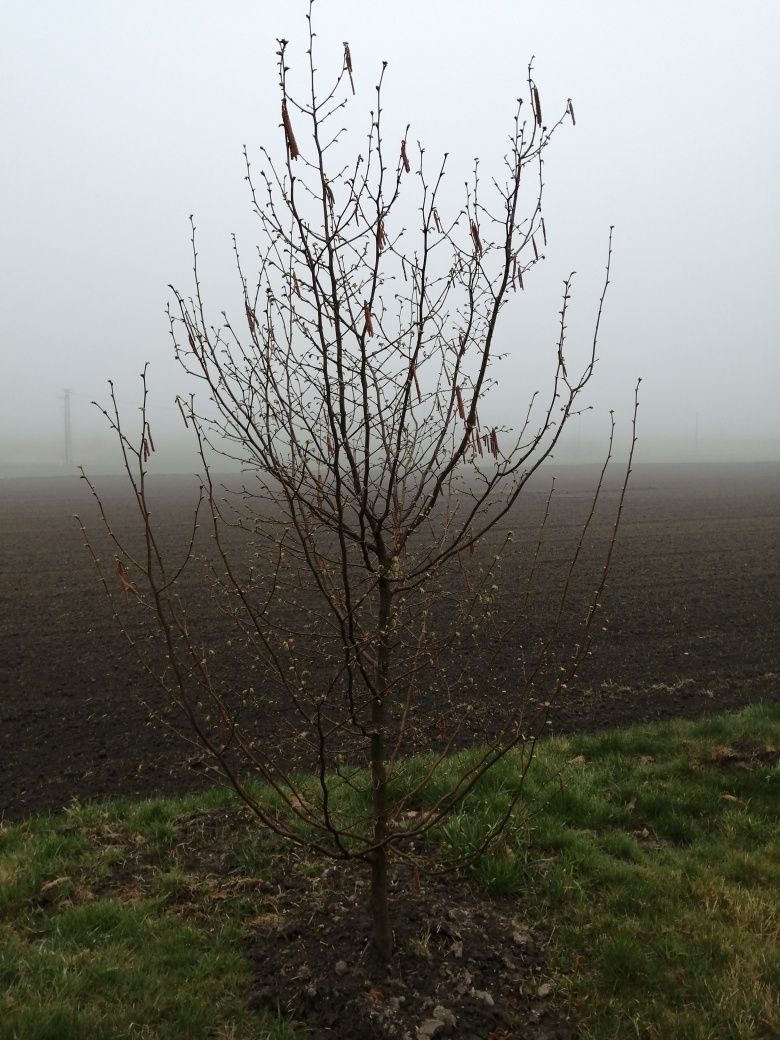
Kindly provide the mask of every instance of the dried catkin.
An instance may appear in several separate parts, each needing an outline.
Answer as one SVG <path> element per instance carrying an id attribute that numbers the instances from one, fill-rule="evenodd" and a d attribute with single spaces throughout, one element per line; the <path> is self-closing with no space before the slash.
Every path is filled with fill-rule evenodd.
<path id="1" fill-rule="evenodd" d="M 471 221 L 471 235 L 477 255 L 481 257 L 483 252 L 483 249 L 477 226 L 474 221 Z"/>
<path id="2" fill-rule="evenodd" d="M 460 387 L 456 384 L 455 389 L 458 415 L 464 422 L 466 417 L 464 405 Z"/>
<path id="3" fill-rule="evenodd" d="M 406 142 L 404 138 L 401 143 L 401 157 L 403 164 L 404 169 L 406 173 L 410 173 L 410 163 L 407 155 L 406 148 Z"/>
<path id="4" fill-rule="evenodd" d="M 355 93 L 355 89 L 353 77 L 353 70 L 350 50 L 348 42 L 344 41 L 343 45 L 344 47 L 344 63 L 349 77 L 353 96 Z"/>
<path id="5" fill-rule="evenodd" d="M 467 571 L 465 567 L 462 559 L 460 555 L 458 555 L 458 560 L 460 564 L 461 569 L 467 591 L 470 593 L 472 592 L 472 587 L 470 579 Z"/>
<path id="6" fill-rule="evenodd" d="M 286 100 L 282 100 L 282 119 L 287 143 L 291 160 L 295 160 L 300 155 L 299 151 L 292 128 L 287 106 Z"/>
<path id="7" fill-rule="evenodd" d="M 221 716 L 219 720 L 219 742 L 223 751 L 227 746 L 229 734 L 228 726 L 223 716 Z"/>
<path id="8" fill-rule="evenodd" d="M 538 127 L 542 127 L 542 116 L 540 99 L 537 87 L 534 84 L 533 89 L 533 96 L 535 115 Z"/>

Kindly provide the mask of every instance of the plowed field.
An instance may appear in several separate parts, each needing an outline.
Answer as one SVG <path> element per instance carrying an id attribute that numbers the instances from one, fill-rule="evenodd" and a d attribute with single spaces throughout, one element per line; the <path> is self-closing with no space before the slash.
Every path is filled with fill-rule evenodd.
<path id="1" fill-rule="evenodd" d="M 736 466 L 638 466 L 635 470 L 593 650 L 550 718 L 553 731 L 599 728 L 640 720 L 700 715 L 758 700 L 780 700 L 780 465 Z M 93 532 L 99 530 L 94 504 L 82 481 L 64 477 L 49 480 L 17 479 L 0 482 L 0 815 L 10 819 L 96 797 L 153 794 L 191 789 L 210 782 L 197 751 L 150 722 L 144 701 L 160 696 L 141 673 L 116 628 L 72 515 L 79 511 Z M 588 505 L 595 469 L 558 470 L 558 487 L 543 549 L 539 596 L 549 579 L 551 597 Z M 157 520 L 172 545 L 184 540 L 194 485 L 184 477 L 158 478 L 155 483 Z M 539 479 L 531 486 L 509 520 L 522 536 L 532 540 L 544 508 L 549 479 Z M 594 571 L 603 553 L 618 492 L 613 485 L 605 495 L 584 559 L 584 571 Z M 119 477 L 98 480 L 120 528 L 132 528 L 131 505 Z"/>

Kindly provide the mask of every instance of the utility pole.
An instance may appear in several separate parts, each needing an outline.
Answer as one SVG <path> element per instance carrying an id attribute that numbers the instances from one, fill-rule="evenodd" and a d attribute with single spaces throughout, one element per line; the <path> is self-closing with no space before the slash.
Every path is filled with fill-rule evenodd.
<path id="1" fill-rule="evenodd" d="M 72 464 L 72 442 L 71 423 L 70 402 L 71 390 L 66 388 L 60 398 L 64 403 L 64 465 L 69 468 Z"/>

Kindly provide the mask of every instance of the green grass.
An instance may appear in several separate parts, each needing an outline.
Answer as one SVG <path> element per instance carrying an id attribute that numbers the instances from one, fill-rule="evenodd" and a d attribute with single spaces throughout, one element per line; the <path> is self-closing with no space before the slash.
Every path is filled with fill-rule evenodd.
<path id="1" fill-rule="evenodd" d="M 543 811 L 529 823 L 529 851 L 520 868 L 541 904 L 530 912 L 554 925 L 553 967 L 560 975 L 560 988 L 586 1038 L 642 1037 L 705 1040 L 780 1036 L 780 769 L 769 761 L 780 746 L 780 711 L 757 707 L 698 723 L 670 723 L 553 743 L 545 752 L 547 767 L 577 759 L 563 785 L 550 792 Z M 734 745 L 759 751 L 759 757 L 733 752 Z"/>
<path id="2" fill-rule="evenodd" d="M 225 793 L 194 799 L 125 805 L 74 806 L 62 817 L 43 817 L 0 829 L 0 1040 L 92 1040 L 188 1038 L 280 1040 L 292 1035 L 287 1027 L 250 1010 L 251 972 L 242 950 L 247 901 L 236 896 L 226 899 L 217 878 L 201 871 L 190 875 L 177 864 L 178 821 L 197 811 L 233 802 Z"/>
<path id="3" fill-rule="evenodd" d="M 559 999 L 567 1004 L 584 1037 L 599 1040 L 635 1037 L 683 1040 L 732 1040 L 780 1036 L 780 768 L 775 764 L 780 746 L 780 709 L 759 706 L 697 723 L 666 723 L 546 742 L 526 783 L 526 811 L 498 855 L 486 855 L 471 868 L 476 885 L 500 895 L 513 895 L 528 918 L 553 930 L 552 957 Z M 457 852 L 468 850 L 511 792 L 513 763 L 507 761 L 475 792 L 468 805 L 443 828 L 445 837 Z"/>
<path id="4" fill-rule="evenodd" d="M 567 1006 L 585 1038 L 731 1039 L 780 1037 L 780 770 L 772 757 L 780 745 L 780 710 L 760 706 L 697 723 L 668 723 L 545 742 L 528 777 L 519 815 L 499 845 L 468 869 L 474 887 L 511 902 L 517 916 L 549 928 L 556 999 Z M 65 814 L 0 827 L 0 1040 L 65 1040 L 72 1038 L 277 1038 L 293 1036 L 285 1025 L 250 1009 L 251 971 L 242 951 L 249 921 L 264 911 L 262 891 L 253 882 L 270 880 L 290 863 L 276 843 L 255 831 L 230 794 L 217 791 L 183 799 L 70 807 Z M 509 757 L 479 784 L 430 842 L 441 856 L 475 849 L 485 826 L 508 806 L 518 783 L 518 761 Z M 398 791 L 423 773 L 426 759 L 405 762 L 392 781 Z M 336 800 L 341 812 L 358 815 L 365 810 L 365 797 L 344 789 Z M 422 809 L 444 789 L 442 777 L 410 806 Z M 313 865 L 302 857 L 298 869 L 306 877 Z M 454 771 L 467 753 L 449 764 Z"/>

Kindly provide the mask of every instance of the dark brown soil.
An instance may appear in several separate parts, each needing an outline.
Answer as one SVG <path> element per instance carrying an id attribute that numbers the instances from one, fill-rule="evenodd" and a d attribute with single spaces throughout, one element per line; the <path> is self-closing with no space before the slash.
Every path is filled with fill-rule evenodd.
<path id="1" fill-rule="evenodd" d="M 761 700 L 780 700 L 780 579 L 777 574 L 780 533 L 780 465 L 719 467 L 637 467 L 593 649 L 570 688 L 552 713 L 550 730 L 564 732 L 674 717 L 692 717 Z M 20 479 L 0 481 L 0 817 L 11 819 L 44 810 L 56 810 L 73 799 L 146 795 L 192 790 L 210 782 L 198 752 L 149 722 L 147 703 L 158 705 L 158 691 L 142 674 L 115 627 L 71 515 L 78 510 L 97 529 L 92 500 L 79 480 L 63 478 L 46 481 Z M 586 468 L 558 474 L 561 489 L 547 532 L 545 565 L 551 581 L 559 571 L 588 503 L 594 472 Z M 184 539 L 193 482 L 178 477 L 157 479 L 157 516 L 171 542 Z M 547 484 L 537 482 L 511 519 L 515 530 L 535 531 L 543 507 Z M 122 527 L 133 526 L 124 485 L 115 477 L 99 482 Z M 608 491 L 589 560 L 601 559 L 598 537 L 606 538 L 617 491 Z"/>
<path id="2" fill-rule="evenodd" d="M 356 883 L 355 872 L 332 866 L 313 885 L 293 881 L 278 893 L 274 910 L 253 922 L 257 938 L 250 951 L 257 981 L 254 1004 L 274 1010 L 278 1004 L 312 1038 L 426 1040 L 431 1037 L 458 1037 L 466 1040 L 506 1040 L 518 1035 L 530 1040 L 569 1040 L 576 1035 L 562 1012 L 555 1013 L 550 1006 L 553 987 L 545 975 L 547 937 L 529 929 L 517 917 L 519 906 L 481 899 L 463 881 L 426 877 L 420 885 L 399 870 L 391 891 L 395 952 L 388 966 L 379 964 L 368 941 L 370 929 L 364 884 Z"/>

